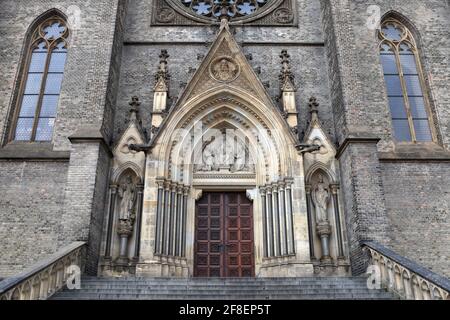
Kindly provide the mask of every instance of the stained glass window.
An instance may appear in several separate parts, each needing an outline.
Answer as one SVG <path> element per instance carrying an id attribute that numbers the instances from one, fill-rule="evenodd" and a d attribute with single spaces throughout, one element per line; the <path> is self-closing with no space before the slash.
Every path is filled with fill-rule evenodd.
<path id="1" fill-rule="evenodd" d="M 391 113 L 395 139 L 400 142 L 429 142 L 434 140 L 431 128 L 431 119 L 424 87 L 425 81 L 421 72 L 417 49 L 413 36 L 406 26 L 393 19 L 387 19 L 382 25 L 380 36 L 381 41 L 380 52 Z"/>
<path id="2" fill-rule="evenodd" d="M 14 132 L 13 139 L 16 141 L 51 141 L 52 137 L 57 107 L 63 79 L 64 68 L 67 54 L 67 44 L 68 30 L 64 21 L 58 17 L 53 17 L 48 19 L 38 26 L 34 32 L 31 41 L 30 56 L 27 68 L 27 72 L 24 77 L 24 88 L 20 98 L 20 106 Z"/>

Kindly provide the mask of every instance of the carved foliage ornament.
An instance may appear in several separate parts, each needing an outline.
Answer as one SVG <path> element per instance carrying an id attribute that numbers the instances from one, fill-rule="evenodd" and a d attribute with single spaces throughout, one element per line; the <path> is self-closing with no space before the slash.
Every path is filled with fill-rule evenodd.
<path id="1" fill-rule="evenodd" d="M 275 9 L 274 16 L 276 21 L 280 23 L 285 24 L 292 22 L 294 18 L 294 14 L 293 13 L 290 9 L 286 8 L 280 8 L 276 10 Z"/>
<path id="2" fill-rule="evenodd" d="M 239 76 L 240 72 L 240 67 L 238 63 L 232 58 L 227 56 L 222 56 L 213 60 L 210 66 L 210 73 L 211 77 L 217 81 L 222 82 L 231 82 L 235 80 Z"/>
<path id="3" fill-rule="evenodd" d="M 157 21 L 163 23 L 169 23 L 174 21 L 175 17 L 175 11 L 172 9 L 168 7 L 162 7 L 157 11 L 156 16 Z"/>

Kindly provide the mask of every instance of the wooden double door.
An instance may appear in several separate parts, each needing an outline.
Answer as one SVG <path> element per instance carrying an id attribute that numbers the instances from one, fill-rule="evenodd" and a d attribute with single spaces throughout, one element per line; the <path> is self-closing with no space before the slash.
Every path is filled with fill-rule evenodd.
<path id="1" fill-rule="evenodd" d="M 254 268 L 254 248 L 253 225 L 253 207 L 252 203 L 246 196 L 245 192 L 209 192 L 203 194 L 202 198 L 196 202 L 196 216 L 194 270 L 194 276 L 199 277 L 254 277 L 255 273 Z"/>

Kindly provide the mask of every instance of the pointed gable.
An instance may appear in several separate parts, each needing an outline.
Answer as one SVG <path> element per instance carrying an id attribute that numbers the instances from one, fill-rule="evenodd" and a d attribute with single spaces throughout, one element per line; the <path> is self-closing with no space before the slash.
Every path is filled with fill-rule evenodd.
<path id="1" fill-rule="evenodd" d="M 208 53 L 195 73 L 177 102 L 175 108 L 183 105 L 188 101 L 197 96 L 217 88 L 236 88 L 247 92 L 256 98 L 261 100 L 266 104 L 273 106 L 277 109 L 274 105 L 264 86 L 261 82 L 248 62 L 243 52 L 231 33 L 227 24 L 223 24 Z"/>

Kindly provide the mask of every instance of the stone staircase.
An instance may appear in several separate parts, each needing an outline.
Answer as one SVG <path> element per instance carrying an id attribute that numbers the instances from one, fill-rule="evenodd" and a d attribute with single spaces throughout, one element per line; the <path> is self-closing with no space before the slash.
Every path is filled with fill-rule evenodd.
<path id="1" fill-rule="evenodd" d="M 51 297 L 55 300 L 220 300 L 354 300 L 386 300 L 395 299 L 394 295 L 383 290 L 368 290 L 365 277 L 343 277 L 279 278 L 242 278 L 238 279 L 234 278 L 220 279 L 211 278 L 207 279 L 201 278 L 186 279 L 164 278 L 107 278 L 83 277 L 81 283 L 81 290 L 64 290 Z"/>

